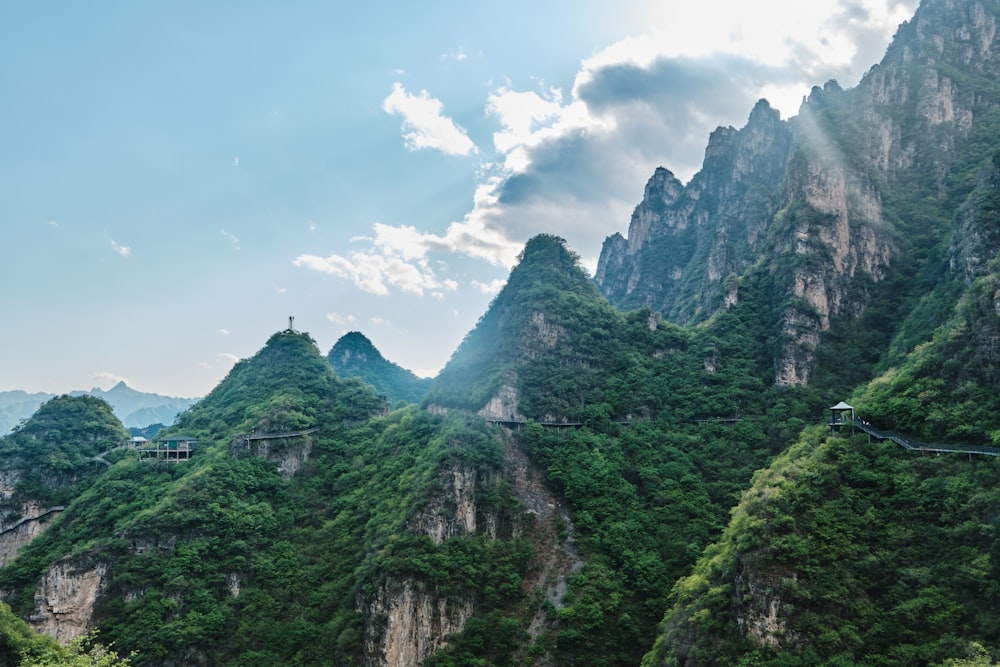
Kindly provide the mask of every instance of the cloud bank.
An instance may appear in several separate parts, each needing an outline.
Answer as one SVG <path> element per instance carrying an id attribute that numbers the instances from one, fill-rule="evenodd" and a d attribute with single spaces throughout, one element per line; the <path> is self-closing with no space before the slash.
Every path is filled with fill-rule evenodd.
<path id="1" fill-rule="evenodd" d="M 430 267 L 429 258 L 460 254 L 498 268 L 509 266 L 527 238 L 542 232 L 564 236 L 592 270 L 605 236 L 624 229 L 655 167 L 665 166 L 686 182 L 700 169 L 709 134 L 719 126 L 743 126 L 757 100 L 764 97 L 788 119 L 812 86 L 836 77 L 845 86 L 853 86 L 865 68 L 877 62 L 899 23 L 911 15 L 918 0 L 819 0 L 806 6 L 795 0 L 772 0 L 766 13 L 753 4 L 731 0 L 710 0 L 696 5 L 665 2 L 649 33 L 624 39 L 584 59 L 569 91 L 549 86 L 527 91 L 494 85 L 484 102 L 484 116 L 495 125 L 491 152 L 477 147 L 462 128 L 443 114 L 444 104 L 425 90 L 412 95 L 397 82 L 381 108 L 403 118 L 403 140 L 409 150 L 434 149 L 453 156 L 482 155 L 473 209 L 440 233 L 374 223 L 374 236 L 353 241 L 366 247 L 324 256 L 302 254 L 293 261 L 298 266 L 349 279 L 359 288 L 377 295 L 394 290 L 419 295 L 455 290 L 454 283 Z M 713 26 L 714 42 L 688 27 L 698 22 Z M 795 17 L 794 23 L 773 20 L 774 14 Z M 469 284 L 482 290 L 493 278 Z"/>

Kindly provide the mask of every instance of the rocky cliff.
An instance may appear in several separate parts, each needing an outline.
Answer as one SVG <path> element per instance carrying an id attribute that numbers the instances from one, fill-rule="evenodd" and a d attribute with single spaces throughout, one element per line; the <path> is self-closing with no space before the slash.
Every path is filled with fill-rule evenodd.
<path id="1" fill-rule="evenodd" d="M 666 168 L 658 168 L 645 187 L 644 198 L 632 214 L 627 240 L 619 234 L 605 240 L 595 276 L 603 294 L 613 303 L 625 307 L 648 306 L 681 323 L 701 322 L 722 305 L 727 293 L 725 278 L 743 273 L 755 261 L 762 246 L 768 226 L 782 204 L 782 184 L 793 136 L 791 129 L 763 99 L 754 108 L 744 129 L 720 128 L 710 135 L 702 170 L 685 186 Z"/>
<path id="2" fill-rule="evenodd" d="M 627 237 L 615 234 L 605 241 L 595 278 L 607 298 L 621 307 L 649 306 L 681 324 L 701 321 L 738 300 L 741 282 L 758 284 L 770 305 L 775 385 L 807 385 L 816 362 L 816 352 L 835 318 L 859 318 L 883 282 L 911 284 L 918 274 L 932 270 L 954 229 L 950 253 L 952 271 L 967 280 L 979 270 L 995 244 L 993 227 L 981 224 L 984 197 L 978 196 L 960 212 L 957 204 L 989 184 L 975 176 L 990 160 L 988 137 L 996 118 L 1000 94 L 994 83 L 1000 71 L 995 45 L 997 25 L 996 8 L 985 2 L 925 1 L 911 22 L 903 24 L 881 63 L 872 68 L 854 89 L 844 90 L 833 81 L 812 90 L 796 117 L 783 121 L 761 101 L 743 129 L 720 128 L 710 136 L 702 170 L 684 186 L 663 169 L 657 169 L 631 219 Z"/>
<path id="3" fill-rule="evenodd" d="M 53 565 L 39 583 L 34 596 L 34 610 L 27 620 L 35 630 L 53 637 L 62 643 L 66 643 L 85 634 L 90 630 L 95 602 L 102 591 L 107 565 L 103 563 L 85 565 L 70 559 Z"/>
<path id="4" fill-rule="evenodd" d="M 440 470 L 437 492 L 412 513 L 407 523 L 407 530 L 428 536 L 436 546 L 454 538 L 478 536 L 491 540 L 528 536 L 534 545 L 532 564 L 520 584 L 533 619 L 528 631 L 533 641 L 555 621 L 551 614 L 561 608 L 567 576 L 582 565 L 572 544 L 572 524 L 558 499 L 543 484 L 541 471 L 533 464 L 512 438 L 505 437 L 504 464 L 501 472 L 486 475 L 467 464 L 458 463 Z M 394 576 L 384 577 L 369 598 L 359 600 L 359 610 L 364 616 L 364 663 L 373 667 L 405 667 L 418 664 L 448 645 L 449 636 L 461 632 L 478 607 L 475 594 L 445 593 L 423 576 Z M 477 499 L 485 489 L 507 486 L 511 488 L 523 514 L 505 519 L 496 508 L 484 507 Z"/>

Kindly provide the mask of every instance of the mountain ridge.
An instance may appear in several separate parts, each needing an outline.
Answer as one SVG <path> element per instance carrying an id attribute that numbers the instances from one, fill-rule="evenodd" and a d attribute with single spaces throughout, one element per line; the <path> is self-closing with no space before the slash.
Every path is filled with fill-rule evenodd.
<path id="1" fill-rule="evenodd" d="M 112 406 L 116 414 L 126 427 L 142 428 L 156 423 L 171 424 L 176 416 L 199 400 L 195 398 L 174 397 L 139 391 L 129 387 L 124 381 L 120 381 L 106 391 L 96 386 L 88 390 L 76 390 L 65 393 L 72 396 L 89 395 L 107 400 Z M 42 392 L 29 393 L 21 390 L 0 391 L 0 434 L 8 433 L 20 422 L 28 418 L 45 402 L 59 395 Z"/>
<path id="2" fill-rule="evenodd" d="M 926 0 L 859 85 L 846 91 L 833 81 L 812 90 L 797 117 L 783 122 L 765 101 L 756 104 L 744 129 L 720 128 L 709 138 L 704 169 L 685 187 L 667 169 L 656 170 L 633 217 L 635 235 L 610 237 L 593 280 L 563 239 L 543 233 L 528 240 L 509 279 L 418 404 L 389 406 L 362 380 L 341 378 L 307 333 L 278 331 L 165 433 L 197 437 L 196 453 L 185 463 L 143 462 L 127 450 L 101 453 L 121 430 L 103 400 L 61 397 L 22 433 L 0 439 L 7 460 L 67 480 L 56 498 L 38 478 L 22 484 L 0 470 L 4 522 L 38 530 L 0 571 L 0 591 L 19 615 L 62 637 L 96 627 L 121 650 L 139 650 L 135 665 L 362 664 L 378 667 L 484 665 L 698 667 L 990 664 L 1000 658 L 1000 522 L 1000 468 L 995 458 L 910 451 L 829 416 L 827 407 L 847 400 L 866 423 L 930 442 L 1000 443 L 1000 157 L 1000 49 L 993 48 L 1000 8 L 994 0 Z M 51 426 L 79 408 L 101 416 L 94 431 Z"/>

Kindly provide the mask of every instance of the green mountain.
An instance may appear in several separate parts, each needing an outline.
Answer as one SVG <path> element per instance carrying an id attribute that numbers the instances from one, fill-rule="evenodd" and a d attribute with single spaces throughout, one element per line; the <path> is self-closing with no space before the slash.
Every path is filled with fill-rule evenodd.
<path id="1" fill-rule="evenodd" d="M 396 364 L 385 359 L 366 336 L 359 332 L 348 332 L 334 344 L 327 356 L 328 361 L 338 375 L 345 378 L 358 378 L 371 385 L 392 404 L 402 401 L 419 404 L 433 381 L 429 378 L 421 378 Z"/>
<path id="2" fill-rule="evenodd" d="M 877 65 L 850 91 L 831 82 L 811 92 L 798 117 L 784 121 L 762 101 L 743 128 L 713 132 L 702 171 L 686 186 L 657 169 L 632 219 L 628 235 L 609 238 L 593 280 L 563 240 L 545 233 L 528 241 L 509 280 L 421 398 L 391 410 L 385 398 L 401 376 L 360 334 L 339 341 L 326 360 L 306 333 L 280 331 L 158 437 L 163 446 L 182 436 L 196 440 L 190 461 L 155 461 L 121 446 L 125 432 L 103 401 L 85 397 L 53 399 L 0 444 L 0 593 L 18 617 L 64 642 L 93 629 L 136 665 L 611 666 L 988 665 L 1000 659 L 1000 533 L 1000 203 L 998 3 L 993 0 L 926 0 Z M 36 640 L 0 609 L 0 632 L 28 645 Z M 842 400 L 853 404 L 857 422 L 828 409 Z M 336 363 L 356 363 L 360 379 L 337 376 Z"/>
<path id="3" fill-rule="evenodd" d="M 196 399 L 171 397 L 137 391 L 129 387 L 123 381 L 106 391 L 95 387 L 88 391 L 70 391 L 71 396 L 88 395 L 103 399 L 108 403 L 125 426 L 131 428 L 141 428 L 157 423 L 172 423 L 176 415 L 194 403 Z M 55 397 L 55 395 L 40 392 L 30 394 L 23 391 L 0 391 L 0 433 L 7 434 L 20 422 L 27 419 L 45 402 Z"/>

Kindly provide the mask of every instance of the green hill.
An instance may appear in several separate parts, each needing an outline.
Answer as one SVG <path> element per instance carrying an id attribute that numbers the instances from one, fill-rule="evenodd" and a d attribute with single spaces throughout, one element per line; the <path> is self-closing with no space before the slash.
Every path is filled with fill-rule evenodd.
<path id="1" fill-rule="evenodd" d="M 385 359 L 366 336 L 359 332 L 349 332 L 337 340 L 326 357 L 338 376 L 345 378 L 358 378 L 371 385 L 392 404 L 402 401 L 419 404 L 432 383 L 431 378 L 421 378 L 396 364 Z"/>

